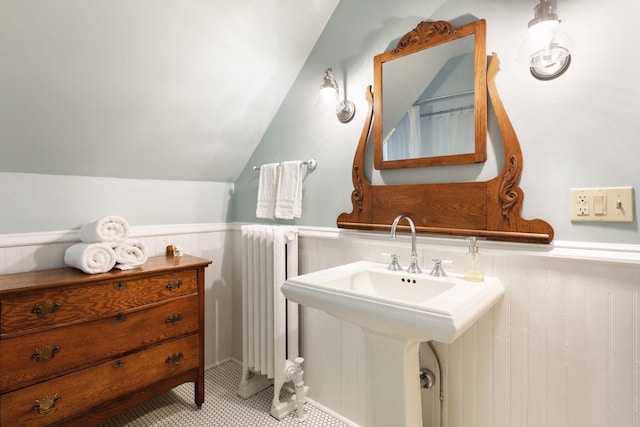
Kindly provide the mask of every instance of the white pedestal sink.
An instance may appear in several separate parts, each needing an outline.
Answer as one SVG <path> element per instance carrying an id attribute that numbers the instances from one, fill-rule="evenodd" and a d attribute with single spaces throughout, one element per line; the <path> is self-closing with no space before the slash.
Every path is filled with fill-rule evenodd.
<path id="1" fill-rule="evenodd" d="M 419 374 L 419 343 L 425 341 L 434 340 L 449 343 L 454 341 L 496 303 L 504 294 L 504 286 L 497 278 L 487 278 L 482 282 L 470 282 L 454 276 L 444 277 L 432 277 L 427 274 L 413 274 L 387 270 L 384 264 L 361 261 L 288 279 L 282 287 L 282 292 L 291 301 L 323 311 L 336 317 L 359 325 L 363 328 L 367 359 L 367 376 L 370 380 L 367 406 L 371 409 L 367 421 L 373 426 L 397 426 L 422 427 Z"/>

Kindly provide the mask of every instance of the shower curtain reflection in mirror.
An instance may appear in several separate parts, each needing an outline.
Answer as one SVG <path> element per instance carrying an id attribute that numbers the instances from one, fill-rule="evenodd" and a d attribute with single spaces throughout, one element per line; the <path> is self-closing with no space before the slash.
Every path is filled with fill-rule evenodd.
<path id="1" fill-rule="evenodd" d="M 474 115 L 473 98 L 466 106 L 440 109 L 444 106 L 438 106 L 436 111 L 427 111 L 435 109 L 417 105 L 412 106 L 386 138 L 383 144 L 383 159 L 388 160 L 395 160 L 469 153 L 474 151 Z"/>

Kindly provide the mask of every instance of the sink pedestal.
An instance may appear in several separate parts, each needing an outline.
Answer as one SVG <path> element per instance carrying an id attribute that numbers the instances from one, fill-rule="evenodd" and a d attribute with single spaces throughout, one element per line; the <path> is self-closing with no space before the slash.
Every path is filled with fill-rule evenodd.
<path id="1" fill-rule="evenodd" d="M 392 426 L 407 427 L 422 427 L 422 416 L 419 371 L 419 353 L 420 341 L 404 339 L 380 334 L 370 330 L 363 328 L 365 343 L 367 365 L 366 369 L 368 381 L 368 398 L 367 403 L 369 411 L 366 425 L 384 427 Z"/>

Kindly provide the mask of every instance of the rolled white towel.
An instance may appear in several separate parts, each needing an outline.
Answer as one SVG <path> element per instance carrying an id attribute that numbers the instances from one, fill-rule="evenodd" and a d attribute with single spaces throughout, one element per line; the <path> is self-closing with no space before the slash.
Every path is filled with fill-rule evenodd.
<path id="1" fill-rule="evenodd" d="M 78 243 L 68 248 L 65 252 L 64 260 L 66 264 L 81 270 L 86 273 L 91 274 L 103 273 L 111 270 L 114 266 L 116 262 L 116 258 L 114 250 L 108 244 L 102 243 Z"/>
<path id="2" fill-rule="evenodd" d="M 109 244 L 113 247 L 123 242 L 128 238 L 129 232 L 129 224 L 124 218 L 117 216 L 107 216 L 102 218 L 83 224 L 79 233 L 81 240 L 86 243 L 96 243 L 101 242 Z"/>
<path id="3" fill-rule="evenodd" d="M 116 268 L 121 269 L 127 269 L 136 267 L 144 264 L 147 260 L 149 251 L 147 246 L 143 241 L 129 239 L 115 247 L 116 263 Z"/>

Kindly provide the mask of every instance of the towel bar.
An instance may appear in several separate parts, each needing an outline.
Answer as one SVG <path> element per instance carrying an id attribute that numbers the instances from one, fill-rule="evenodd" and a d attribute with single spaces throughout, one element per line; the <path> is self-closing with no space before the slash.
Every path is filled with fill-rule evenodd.
<path id="1" fill-rule="evenodd" d="M 315 169 L 317 166 L 317 160 L 313 158 L 306 161 L 303 161 L 302 164 L 307 166 L 309 170 L 315 170 Z M 258 171 L 256 170 L 260 170 L 260 166 L 253 166 L 253 170 Z"/>

